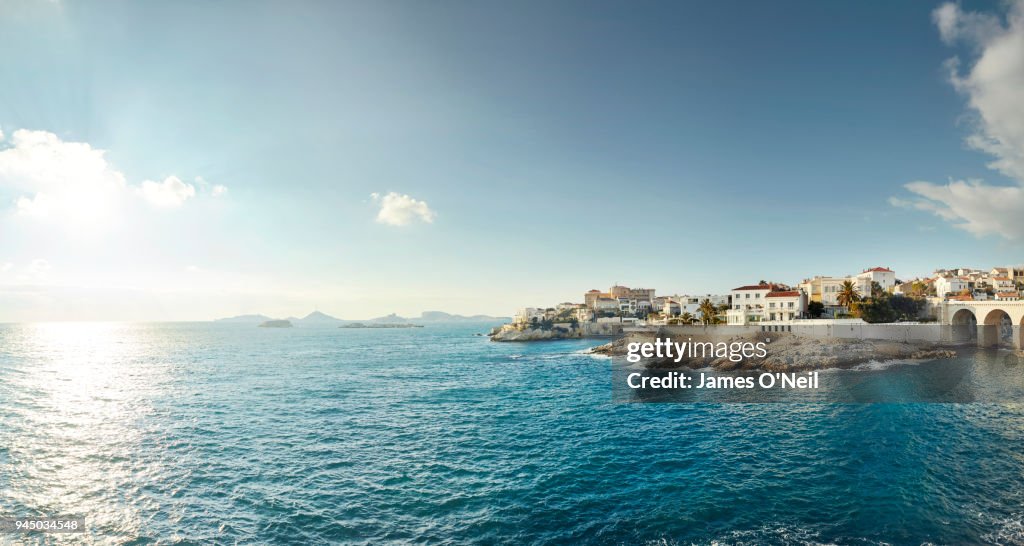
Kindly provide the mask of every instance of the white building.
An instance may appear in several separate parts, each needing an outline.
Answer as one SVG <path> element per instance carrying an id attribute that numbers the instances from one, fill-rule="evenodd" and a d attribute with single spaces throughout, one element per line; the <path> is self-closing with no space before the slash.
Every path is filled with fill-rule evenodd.
<path id="1" fill-rule="evenodd" d="M 731 294 L 731 307 L 727 316 L 727 324 L 744 324 L 764 320 L 764 312 L 766 303 L 766 296 L 775 289 L 775 285 L 749 285 L 732 289 Z"/>
<path id="2" fill-rule="evenodd" d="M 727 316 L 727 325 L 734 325 L 739 326 L 748 324 L 747 315 L 745 311 L 740 309 L 729 309 L 726 314 Z"/>
<path id="3" fill-rule="evenodd" d="M 671 298 L 665 298 L 660 304 L 660 309 L 657 310 L 667 316 L 677 316 L 682 314 L 682 308 L 679 302 Z"/>
<path id="4" fill-rule="evenodd" d="M 698 305 L 706 299 L 708 300 L 717 307 L 722 305 L 726 305 L 730 303 L 731 298 L 730 294 L 707 294 L 703 295 L 690 295 L 682 296 L 688 305 L 694 304 Z"/>
<path id="5" fill-rule="evenodd" d="M 639 311 L 648 310 L 653 310 L 653 305 L 651 301 L 633 299 L 626 297 L 617 298 L 619 312 L 634 314 Z"/>
<path id="6" fill-rule="evenodd" d="M 806 280 L 799 285 L 800 290 L 807 294 L 810 300 L 819 302 L 828 307 L 839 307 L 838 298 L 844 282 L 851 279 L 844 277 L 837 277 L 817 276 L 813 278 Z"/>
<path id="7" fill-rule="evenodd" d="M 654 309 L 668 316 L 677 316 L 688 313 L 698 319 L 702 317 L 700 306 L 704 300 L 708 300 L 717 308 L 723 305 L 728 305 L 730 300 L 730 295 L 719 295 L 707 294 L 705 295 L 684 295 L 662 296 L 655 298 Z"/>
<path id="8" fill-rule="evenodd" d="M 1008 292 L 1015 291 L 1016 285 L 1012 278 L 1006 277 L 991 277 L 990 283 L 996 292 Z"/>
<path id="9" fill-rule="evenodd" d="M 896 286 L 896 275 L 894 271 L 883 267 L 874 267 L 863 271 L 859 274 L 843 277 L 817 276 L 802 282 L 799 287 L 807 296 L 809 302 L 821 302 L 825 307 L 825 316 L 834 316 L 839 313 L 845 312 L 845 308 L 839 305 L 839 296 L 846 281 L 851 282 L 859 295 L 863 298 L 871 297 L 873 283 L 878 283 L 881 288 L 887 292 L 892 292 Z M 907 284 L 903 289 L 909 289 L 911 285 Z"/>
<path id="10" fill-rule="evenodd" d="M 539 321 L 545 319 L 545 309 L 529 307 L 517 310 L 514 316 L 514 323 L 529 323 L 534 319 Z"/>
<path id="11" fill-rule="evenodd" d="M 597 298 L 594 302 L 594 311 L 599 312 L 611 311 L 615 312 L 619 310 L 619 302 L 617 299 L 609 298 Z"/>
<path id="12" fill-rule="evenodd" d="M 766 302 L 765 315 L 766 320 L 771 321 L 790 321 L 804 317 L 807 310 L 807 297 L 805 293 L 799 290 L 791 291 L 778 291 L 768 293 L 765 297 Z"/>
<path id="13" fill-rule="evenodd" d="M 955 295 L 968 288 L 969 284 L 966 279 L 958 276 L 939 276 L 934 282 L 936 290 L 936 293 L 940 298 L 951 294 Z"/>
<path id="14" fill-rule="evenodd" d="M 575 317 L 577 321 L 581 323 L 590 322 L 594 316 L 594 312 L 588 308 L 584 307 L 575 309 Z"/>
<path id="15" fill-rule="evenodd" d="M 862 295 L 866 297 L 870 296 L 872 282 L 877 282 L 887 293 L 896 285 L 896 276 L 895 272 L 887 268 L 879 267 L 870 268 L 865 270 L 856 276 L 859 285 L 866 286 L 866 290 L 862 290 Z"/>

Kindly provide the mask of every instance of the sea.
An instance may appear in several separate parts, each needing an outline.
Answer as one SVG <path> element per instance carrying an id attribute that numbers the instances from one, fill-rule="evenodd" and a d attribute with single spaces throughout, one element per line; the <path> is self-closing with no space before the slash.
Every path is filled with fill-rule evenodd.
<path id="1" fill-rule="evenodd" d="M 613 361 L 584 354 L 600 339 L 494 344 L 484 335 L 493 324 L 448 324 L 409 329 L 344 329 L 326 326 L 279 329 L 222 323 L 49 323 L 0 325 L 0 517 L 67 516 L 84 517 L 85 531 L 77 534 L 0 534 L 1 544 L 687 544 L 1024 544 L 1024 405 L 1014 401 L 955 403 L 835 403 L 830 401 L 754 403 L 621 403 L 613 400 Z M 927 382 L 936 363 L 907 361 L 837 372 L 848 378 L 885 378 L 886 389 Z M 972 374 L 1024 378 L 1022 361 L 999 352 L 977 352 L 958 364 Z"/>

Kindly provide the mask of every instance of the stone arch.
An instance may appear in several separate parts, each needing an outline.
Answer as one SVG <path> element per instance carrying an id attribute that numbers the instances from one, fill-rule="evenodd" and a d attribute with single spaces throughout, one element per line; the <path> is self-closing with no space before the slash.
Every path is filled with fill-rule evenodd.
<path id="1" fill-rule="evenodd" d="M 978 325 L 977 318 L 973 310 L 966 308 L 961 308 L 954 313 L 951 319 L 953 341 L 958 342 L 965 342 L 976 341 L 978 334 Z"/>
<path id="2" fill-rule="evenodd" d="M 1013 326 L 1013 337 L 1016 349 L 1020 351 L 1024 351 L 1024 314 L 1021 314 L 1021 319 L 1020 317 L 1019 323 Z"/>
<path id="3" fill-rule="evenodd" d="M 1014 345 L 1014 324 L 1008 312 L 1002 309 L 996 308 L 988 311 L 978 329 L 979 345 L 984 346 Z"/>

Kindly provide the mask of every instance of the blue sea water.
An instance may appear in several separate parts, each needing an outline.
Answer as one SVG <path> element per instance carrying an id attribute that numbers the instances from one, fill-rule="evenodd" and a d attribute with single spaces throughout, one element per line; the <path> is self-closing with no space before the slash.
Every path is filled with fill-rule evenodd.
<path id="1" fill-rule="evenodd" d="M 87 517 L 87 535 L 47 535 L 47 543 L 172 544 L 522 543 L 679 544 L 1024 544 L 1024 407 L 1012 404 L 612 404 L 611 361 L 578 353 L 597 342 L 577 340 L 518 344 L 490 343 L 481 324 L 386 330 L 320 328 L 264 329 L 234 323 L 0 325 L 0 516 L 78 514 Z M 26 540 L 26 536 L 0 535 L 0 543 Z"/>

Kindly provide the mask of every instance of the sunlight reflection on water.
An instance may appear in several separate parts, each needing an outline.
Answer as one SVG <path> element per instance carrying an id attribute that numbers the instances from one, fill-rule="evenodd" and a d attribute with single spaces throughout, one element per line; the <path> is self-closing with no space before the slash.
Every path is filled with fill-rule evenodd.
<path id="1" fill-rule="evenodd" d="M 149 400 L 161 386 L 160 367 L 137 368 L 121 364 L 140 361 L 152 348 L 146 328 L 114 323 L 48 323 L 21 326 L 0 331 L 4 354 L 18 356 L 17 365 L 7 365 L 0 394 L 3 436 L 7 444 L 2 473 L 4 512 L 14 515 L 85 515 L 94 540 L 103 535 L 137 536 L 140 523 L 139 506 L 127 501 L 142 479 L 159 479 L 159 461 L 140 462 L 136 457 L 143 437 L 137 421 L 152 410 Z M 80 536 L 52 536 L 57 540 L 78 540 Z"/>

